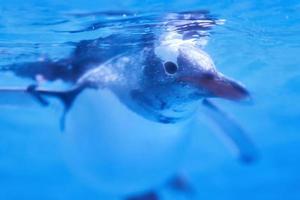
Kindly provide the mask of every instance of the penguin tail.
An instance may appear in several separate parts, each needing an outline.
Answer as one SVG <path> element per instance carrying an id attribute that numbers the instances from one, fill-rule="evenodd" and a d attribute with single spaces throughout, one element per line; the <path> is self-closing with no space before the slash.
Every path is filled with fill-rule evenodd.
<path id="1" fill-rule="evenodd" d="M 76 98 L 79 94 L 85 87 L 84 85 L 80 85 L 68 90 L 52 90 L 39 88 L 37 85 L 30 85 L 24 88 L 20 87 L 15 88 L 11 87 L 4 87 L 0 88 L 0 107 L 15 107 L 20 108 L 36 104 L 37 103 L 44 107 L 49 106 L 49 102 L 48 98 L 55 98 L 60 100 L 64 106 L 64 110 L 60 120 L 60 126 L 61 130 L 64 130 L 65 124 L 65 118 L 67 113 L 72 106 Z"/>

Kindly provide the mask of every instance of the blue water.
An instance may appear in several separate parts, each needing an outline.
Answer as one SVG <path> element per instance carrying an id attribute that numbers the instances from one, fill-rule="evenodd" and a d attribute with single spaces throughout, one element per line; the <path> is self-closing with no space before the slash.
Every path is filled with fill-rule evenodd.
<path id="1" fill-rule="evenodd" d="M 139 1 L 135 0 L 117 1 L 96 0 L 92 1 L 74 0 L 67 1 L 33 0 L 29 1 L 9 0 L 0 0 L 0 65 L 18 62 L 32 61 L 43 57 L 58 59 L 69 55 L 73 48 L 70 42 L 77 42 L 81 40 L 96 38 L 118 30 L 109 28 L 86 32 L 70 33 L 65 31 L 80 30 L 97 20 L 95 16 L 77 17 L 71 13 L 88 13 L 107 10 L 137 11 L 145 15 L 155 12 L 161 13 L 200 9 L 207 9 L 221 19 L 226 19 L 225 24 L 213 28 L 209 41 L 205 49 L 211 56 L 220 71 L 244 83 L 252 94 L 254 101 L 253 106 L 244 106 L 218 100 L 218 104 L 242 125 L 259 149 L 261 159 L 250 165 L 246 165 L 237 161 L 213 132 L 205 116 L 199 116 L 200 126 L 189 126 L 189 137 L 182 139 L 186 150 L 174 149 L 175 154 L 184 154 L 184 160 L 178 168 L 187 178 L 197 192 L 195 199 L 279 199 L 300 199 L 300 154 L 298 150 L 300 143 L 300 105 L 300 95 L 298 91 L 300 86 L 300 23 L 300 3 L 296 1 L 273 0 L 275 1 L 226 0 L 217 2 L 208 0 L 204 1 L 161 1 L 157 0 Z M 108 194 L 99 190 L 92 181 L 87 181 L 85 176 L 78 176 L 78 171 L 74 170 L 79 163 L 68 161 L 63 135 L 59 129 L 58 120 L 62 109 L 56 102 L 52 109 L 37 106 L 21 108 L 3 108 L 0 114 L 0 199 L 119 199 L 118 193 L 123 186 L 115 186 L 116 194 Z M 135 166 L 144 167 L 152 163 L 146 159 L 159 150 L 154 147 L 164 136 L 158 135 L 156 140 L 147 135 L 121 136 L 117 134 L 116 149 L 101 149 L 105 152 L 111 153 L 117 157 L 119 147 L 126 156 L 119 159 L 121 163 L 131 162 L 130 154 L 141 151 L 143 156 L 137 156 L 128 168 L 124 168 L 121 176 L 139 171 Z M 0 81 L 1 85 L 27 85 L 31 81 L 14 78 L 10 75 L 2 74 Z M 185 199 L 184 195 L 173 192 L 161 186 L 157 186 L 163 199 Z M 153 149 L 135 143 L 144 141 L 146 136 L 153 144 Z M 174 163 L 169 157 L 156 160 L 164 166 L 164 162 Z M 124 111 L 116 105 L 113 116 Z M 97 156 L 95 151 L 90 151 L 92 160 Z M 115 102 L 108 97 L 100 101 L 107 102 Z M 147 185 L 147 178 L 140 185 Z M 122 145 L 123 140 L 130 143 Z M 169 171 L 164 168 L 160 171 Z M 115 138 L 110 138 L 109 143 Z M 168 143 L 162 143 L 160 147 Z"/>

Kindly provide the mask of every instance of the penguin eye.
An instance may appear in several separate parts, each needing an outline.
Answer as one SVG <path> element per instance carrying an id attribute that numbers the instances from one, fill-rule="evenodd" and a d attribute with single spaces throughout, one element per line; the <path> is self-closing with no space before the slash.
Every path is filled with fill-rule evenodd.
<path id="1" fill-rule="evenodd" d="M 164 64 L 165 71 L 169 74 L 175 74 L 177 72 L 178 68 L 176 64 L 170 61 L 166 62 Z"/>

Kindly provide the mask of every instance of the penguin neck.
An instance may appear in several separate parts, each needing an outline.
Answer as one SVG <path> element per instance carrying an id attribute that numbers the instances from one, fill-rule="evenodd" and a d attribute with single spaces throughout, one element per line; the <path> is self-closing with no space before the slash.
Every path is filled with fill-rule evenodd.
<path id="1" fill-rule="evenodd" d="M 186 98 L 184 99 L 177 96 L 173 94 L 163 93 L 162 95 L 162 91 L 155 88 L 142 88 L 138 89 L 132 90 L 128 96 L 127 102 L 127 106 L 132 110 L 145 118 L 158 122 L 163 123 L 175 123 L 186 120 L 197 110 L 198 101 Z"/>

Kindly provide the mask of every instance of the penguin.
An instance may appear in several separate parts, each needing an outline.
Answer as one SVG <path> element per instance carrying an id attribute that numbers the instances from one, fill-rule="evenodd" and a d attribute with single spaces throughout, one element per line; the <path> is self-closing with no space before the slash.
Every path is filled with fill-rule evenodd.
<path id="1" fill-rule="evenodd" d="M 92 172 L 95 166 L 102 165 L 95 161 L 86 160 L 86 155 L 98 151 L 97 143 L 93 142 L 87 146 L 80 144 L 97 138 L 100 132 L 104 134 L 120 135 L 123 126 L 127 128 L 126 134 L 133 132 L 142 132 L 141 127 L 145 127 L 147 137 L 152 134 L 163 134 L 167 132 L 174 134 L 178 141 L 180 132 L 194 120 L 199 106 L 206 108 L 207 114 L 222 130 L 223 135 L 234 149 L 240 160 L 247 163 L 254 161 L 257 157 L 257 150 L 242 128 L 217 106 L 213 102 L 214 97 L 236 102 L 249 101 L 251 97 L 247 89 L 240 83 L 224 75 L 218 71 L 211 57 L 204 50 L 208 37 L 207 32 L 214 26 L 224 22 L 216 18 L 207 11 L 192 11 L 190 12 L 170 13 L 164 16 L 162 22 L 150 27 L 150 31 L 139 37 L 125 37 L 121 35 L 114 35 L 79 42 L 70 56 L 56 61 L 46 59 L 36 62 L 14 64 L 2 67 L 2 71 L 10 71 L 18 76 L 34 79 L 38 76 L 50 82 L 59 79 L 71 85 L 66 89 L 52 89 L 44 88 L 37 83 L 23 88 L 0 87 L 0 95 L 4 97 L 9 94 L 33 99 L 42 106 L 48 106 L 52 98 L 59 99 L 65 107 L 60 122 L 61 131 L 67 130 L 66 136 L 70 142 L 72 158 L 70 162 L 74 165 L 81 164 L 79 171 L 98 185 L 97 179 L 101 179 L 103 174 L 94 176 Z M 165 179 L 171 173 L 162 173 L 160 178 L 148 178 L 150 182 L 135 190 L 123 189 L 122 195 L 140 190 L 145 191 L 147 187 L 154 185 Z M 114 108 L 108 108 L 105 103 L 111 104 L 127 113 L 126 116 L 117 116 L 118 111 Z M 126 117 L 136 119 L 137 124 L 127 124 Z M 140 45 L 127 47 L 122 45 L 129 41 Z M 120 127 L 107 128 L 108 120 Z M 92 26 L 98 28 L 93 24 L 85 29 L 74 32 L 90 31 Z M 110 49 L 104 48 L 105 44 L 115 44 Z M 86 133 L 83 127 L 90 127 Z M 96 104 L 101 104 L 101 106 L 93 109 Z M 127 184 L 121 184 L 120 188 Z M 5 103 L 9 103 L 6 98 Z"/>

